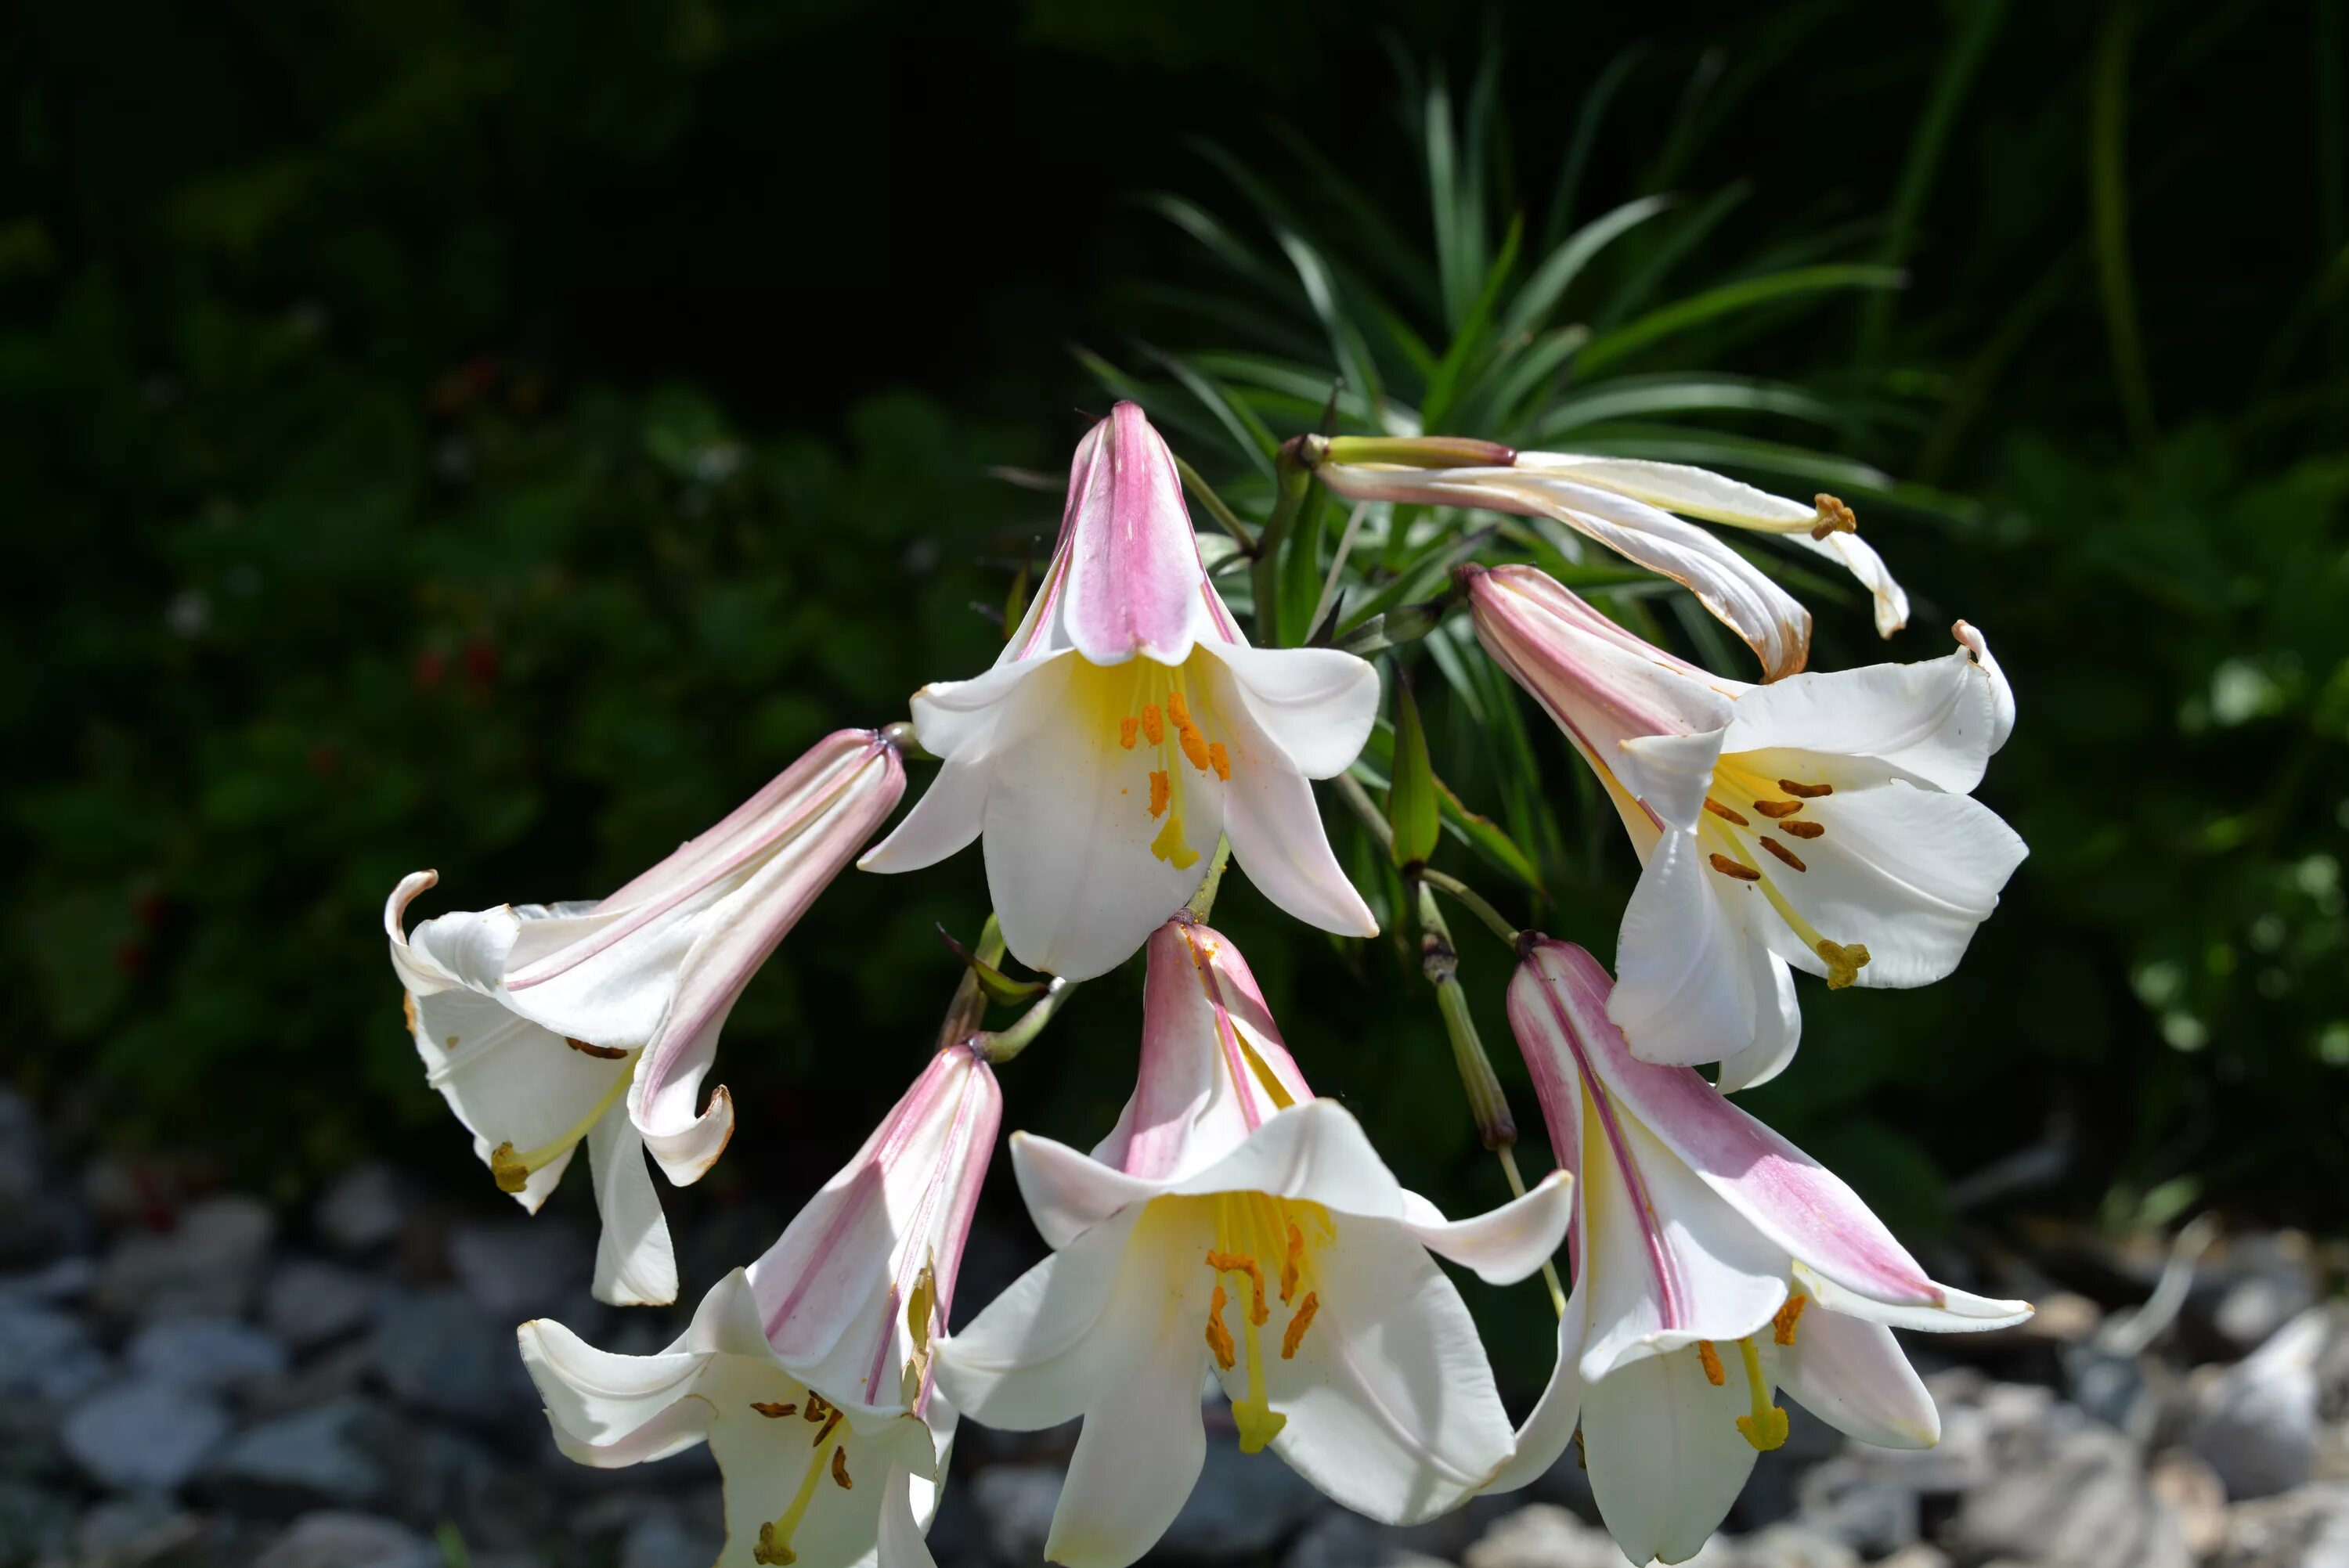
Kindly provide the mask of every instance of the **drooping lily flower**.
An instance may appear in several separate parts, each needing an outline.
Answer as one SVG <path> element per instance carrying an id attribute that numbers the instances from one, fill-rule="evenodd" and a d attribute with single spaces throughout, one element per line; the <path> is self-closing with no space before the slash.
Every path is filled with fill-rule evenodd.
<path id="1" fill-rule="evenodd" d="M 1754 649 L 1769 681 L 1799 671 L 1806 662 L 1811 634 L 1810 614 L 1739 553 L 1683 517 L 1772 534 L 1842 563 L 1871 592 L 1878 634 L 1889 637 L 1907 623 L 1909 600 L 1874 550 L 1858 538 L 1852 511 L 1833 495 L 1820 494 L 1807 506 L 1692 466 L 1639 459 L 1528 451 L 1483 442 L 1341 438 L 1329 442 L 1317 474 L 1333 492 L 1358 499 L 1475 508 L 1554 519 L 1640 565 L 1681 583 Z"/>
<path id="2" fill-rule="evenodd" d="M 1009 950 L 1030 966 L 1081 980 L 1120 964 L 1198 889 L 1221 835 L 1257 887 L 1298 919 L 1345 935 L 1373 934 L 1376 923 L 1331 854 L 1309 782 L 1345 769 L 1367 738 L 1378 705 L 1377 675 L 1363 660 L 1332 649 L 1252 649 L 1205 573 L 1172 455 L 1134 404 L 1121 403 L 1077 447 L 1059 545 L 1032 603 L 991 672 L 969 681 L 932 683 L 912 698 L 917 738 L 945 764 L 914 811 L 861 862 L 869 870 L 897 872 L 935 863 L 983 834 L 989 887 Z"/>
<path id="3" fill-rule="evenodd" d="M 1077 1568 L 1121 1568 L 1149 1550 L 1178 1511 L 1203 1466 L 1202 1370 L 1212 1369 L 1229 1397 L 1244 1451 L 1273 1450 L 1332 1499 L 1374 1518 L 1401 1523 L 1433 1516 L 1481 1487 L 1511 1455 L 1511 1434 L 1471 1318 L 1430 1249 L 1500 1283 L 1524 1278 L 1553 1253 L 1566 1223 L 1570 1191 L 1560 1175 L 1504 1208 L 1456 1223 L 1400 1187 L 1345 1109 L 1313 1096 L 1283 1044 L 1246 963 L 1227 940 L 1203 925 L 1173 922 L 1150 938 L 1140 1080 L 1116 1128 L 1089 1158 L 1057 1142 L 1014 1134 L 1012 1158 L 1033 1219 L 1054 1252 L 941 1349 L 940 1384 L 975 1419 L 1030 1430 L 1083 1416 L 1083 1427 L 1045 1548 L 1048 1559 Z"/>
<path id="4" fill-rule="evenodd" d="M 1787 1418 L 1773 1398 L 1781 1387 L 1821 1418 L 1861 1441 L 1894 1448 L 1929 1448 L 1939 1440 L 1939 1412 L 1889 1328 L 1965 1333 L 2010 1326 L 2030 1315 L 2028 1304 L 1989 1300 L 1934 1283 L 1845 1183 L 1723 1098 L 1692 1070 L 1638 1061 L 1608 1016 L 1608 974 L 1581 948 L 1538 938 L 1508 987 L 1508 1017 L 1532 1075 L 1558 1162 L 1575 1172 L 1574 1284 L 1560 1326 L 1557 1367 L 1494 1491 L 1508 1491 L 1536 1480 L 1579 1434 L 1592 1489 L 1604 1522 L 1632 1563 L 1683 1561 L 1700 1550 L 1729 1510 L 1759 1453 L 1785 1441 Z"/>
<path id="5" fill-rule="evenodd" d="M 727 1542 L 717 1568 L 764 1568 L 803 1562 L 810 1568 L 932 1568 L 924 1536 L 942 1487 L 957 1417 L 935 1387 L 935 1359 L 946 1330 L 958 1267 L 1000 1118 L 1001 1094 L 985 1057 L 965 1044 L 941 1050 L 852 1161 L 814 1196 L 761 1259 L 726 1276 L 705 1297 L 683 1336 L 650 1357 L 604 1353 L 552 1320 L 523 1324 L 518 1341 L 562 1451 L 582 1464 L 610 1469 L 654 1460 L 707 1440 L 724 1475 Z"/>
<path id="6" fill-rule="evenodd" d="M 1979 631 L 1959 622 L 1956 651 L 1936 661 L 1797 676 L 1758 687 L 1715 676 L 1644 643 L 1534 567 L 1464 571 L 1478 637 L 1490 655 L 1546 708 L 1608 789 L 1644 866 L 1622 924 L 1612 1015 L 1643 1060 L 1691 1064 L 1725 1056 L 1721 1086 L 1730 1090 L 1767 1080 L 1793 1057 L 1801 1028 L 1788 965 L 1842 986 L 1915 987 L 1949 975 L 2027 851 L 2018 835 L 1969 794 L 2013 727 L 2013 696 Z"/>
<path id="7" fill-rule="evenodd" d="M 405 877 L 388 899 L 384 915 L 393 964 L 407 991 L 407 1018 L 431 1085 L 441 1092 L 502 1188 L 535 1213 L 584 1140 L 588 1147 L 603 1226 L 596 1267 L 596 1295 L 621 1305 L 673 1301 L 678 1284 L 670 1240 L 641 1154 L 647 1148 L 674 1183 L 695 1181 L 716 1160 L 732 1131 L 731 1100 L 721 1085 L 698 1112 L 699 1088 L 729 1013 L 753 973 L 901 799 L 905 780 L 895 747 L 876 731 L 842 731 L 828 738 L 728 817 L 603 902 L 512 906 L 440 915 L 404 932 L 406 905 L 438 882 L 429 870 Z"/>

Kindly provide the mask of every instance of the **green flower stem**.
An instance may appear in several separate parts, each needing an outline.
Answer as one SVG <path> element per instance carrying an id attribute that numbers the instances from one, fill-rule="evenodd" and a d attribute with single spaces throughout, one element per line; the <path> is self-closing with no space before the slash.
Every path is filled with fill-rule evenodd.
<path id="1" fill-rule="evenodd" d="M 1320 438 L 1299 437 L 1284 443 L 1278 453 L 1276 467 L 1276 494 L 1273 509 L 1257 541 L 1253 573 L 1257 645 L 1265 647 L 1288 646 L 1278 623 L 1279 566 L 1283 545 L 1313 481 L 1311 464 L 1305 453 L 1305 443 Z"/>
<path id="2" fill-rule="evenodd" d="M 1417 885 L 1418 912 L 1422 932 L 1422 970 L 1433 986 L 1459 1072 L 1485 1148 L 1504 1150 L 1516 1140 L 1514 1119 L 1472 1018 L 1464 989 L 1456 978 L 1457 953 L 1432 890 L 1423 882 Z"/>
<path id="3" fill-rule="evenodd" d="M 1566 1305 L 1566 1295 L 1553 1260 L 1545 1260 L 1541 1270 L 1557 1315 L 1562 1319 Z M 1527 1191 L 1515 1159 L 1513 1148 L 1504 1147 L 1496 1151 L 1514 1197 L 1522 1198 Z"/>
<path id="4" fill-rule="evenodd" d="M 977 970 L 966 965 L 938 1034 L 937 1047 L 940 1051 L 972 1036 L 983 1022 L 987 1002 Z M 1006 951 L 998 919 L 991 911 L 986 921 L 975 953 L 979 961 L 990 966 L 999 965 Z"/>
<path id="5" fill-rule="evenodd" d="M 1485 898 L 1460 880 L 1445 873 L 1423 867 L 1419 874 L 1423 882 L 1445 893 L 1463 903 L 1513 952 L 1517 951 L 1524 933 L 1510 925 Z"/>
<path id="6" fill-rule="evenodd" d="M 1000 1031 L 980 1033 L 971 1037 L 971 1042 L 989 1062 L 999 1065 L 1018 1056 L 1036 1038 L 1070 995 L 1078 988 L 1076 984 L 1056 975 L 1050 981 L 1045 995 L 1030 1006 L 1013 1026 Z"/>
<path id="7" fill-rule="evenodd" d="M 1206 874 L 1199 888 L 1186 904 L 1185 909 L 1192 915 L 1204 922 L 1209 917 L 1230 857 L 1230 845 L 1227 836 L 1220 839 Z"/>

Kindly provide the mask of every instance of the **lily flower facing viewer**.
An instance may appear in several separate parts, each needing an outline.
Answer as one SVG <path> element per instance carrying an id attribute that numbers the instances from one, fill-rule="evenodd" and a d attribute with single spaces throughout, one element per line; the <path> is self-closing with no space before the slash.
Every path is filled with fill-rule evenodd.
<path id="1" fill-rule="evenodd" d="M 621 1356 L 595 1349 L 560 1324 L 537 1319 L 518 1331 L 523 1359 L 543 1397 L 558 1446 L 575 1461 L 605 1469 L 647 1462 L 707 1440 L 724 1476 L 727 1542 L 717 1568 L 765 1568 L 803 1563 L 810 1568 L 932 1568 L 923 1533 L 935 1511 L 955 1428 L 955 1412 L 934 1387 L 935 1359 L 947 1322 L 957 1274 L 1001 1115 L 1001 1094 L 988 1062 L 968 1045 L 939 1051 L 855 1157 L 809 1202 L 766 1255 L 723 1278 L 705 1297 L 684 1336 L 656 1356 Z"/>
<path id="2" fill-rule="evenodd" d="M 1508 989 L 1507 1008 L 1560 1164 L 1576 1172 L 1572 1291 L 1560 1323 L 1557 1367 L 1495 1491 L 1526 1485 L 1556 1460 L 1579 1430 L 1593 1492 L 1606 1525 L 1632 1563 L 1683 1561 L 1700 1550 L 1729 1510 L 1759 1454 L 1785 1441 L 1787 1418 L 1773 1398 L 1780 1387 L 1824 1420 L 1861 1441 L 1894 1448 L 1929 1448 L 1939 1440 L 1939 1413 L 1889 1328 L 1964 1333 L 2008 1326 L 2031 1315 L 2028 1304 L 1985 1299 L 1933 1282 L 1844 1182 L 1726 1099 L 1691 1069 L 1638 1061 L 1608 1016 L 1609 977 L 1580 947 L 1536 937 Z"/>
<path id="3" fill-rule="evenodd" d="M 983 836 L 989 887 L 1009 949 L 1026 965 L 1077 981 L 1102 974 L 1127 957 L 1200 886 L 1221 836 L 1256 886 L 1291 915 L 1339 934 L 1371 935 L 1376 923 L 1331 854 L 1309 782 L 1345 769 L 1367 738 L 1378 708 L 1378 676 L 1363 660 L 1333 649 L 1252 649 L 1205 573 L 1172 455 L 1135 404 L 1121 403 L 1077 447 L 1059 544 L 1034 599 L 993 669 L 974 680 L 927 685 L 911 699 L 916 735 L 944 764 L 912 813 L 861 862 L 869 870 L 895 872 L 932 864 Z"/>
<path id="4" fill-rule="evenodd" d="M 392 963 L 406 990 L 407 1018 L 429 1082 L 474 1136 L 475 1150 L 502 1188 L 535 1213 L 583 1141 L 588 1146 L 602 1226 L 595 1281 L 598 1298 L 624 1305 L 674 1301 L 678 1282 L 670 1239 L 641 1154 L 647 1148 L 678 1185 L 698 1181 L 720 1154 L 732 1129 L 732 1101 L 720 1085 L 699 1109 L 698 1093 L 726 1018 L 750 977 L 901 799 L 905 781 L 896 748 L 880 733 L 850 729 L 830 736 L 728 817 L 601 903 L 515 905 L 440 915 L 404 931 L 405 908 L 439 880 L 429 870 L 402 879 L 384 910 Z"/>
<path id="5" fill-rule="evenodd" d="M 1569 1190 L 1562 1175 L 1486 1215 L 1454 1222 L 1399 1186 L 1345 1109 L 1314 1098 L 1280 1038 L 1246 963 L 1225 937 L 1180 919 L 1150 938 L 1140 1079 L 1118 1125 L 1090 1158 L 1056 1142 L 1014 1134 L 1012 1160 L 1033 1219 L 1055 1253 L 1019 1280 L 941 1350 L 940 1384 L 975 1418 L 995 1427 L 1036 1430 L 1081 1415 L 1084 1423 L 1045 1549 L 1048 1559 L 1077 1568 L 1121 1568 L 1146 1553 L 1178 1512 L 1204 1462 L 1201 1374 L 1211 1369 L 1227 1394 L 1245 1452 L 1270 1449 L 1335 1501 L 1380 1521 L 1408 1523 L 1441 1513 L 1483 1486 L 1511 1457 L 1512 1436 L 1472 1320 L 1430 1249 L 1502 1284 L 1529 1275 L 1554 1252 L 1568 1218 Z"/>

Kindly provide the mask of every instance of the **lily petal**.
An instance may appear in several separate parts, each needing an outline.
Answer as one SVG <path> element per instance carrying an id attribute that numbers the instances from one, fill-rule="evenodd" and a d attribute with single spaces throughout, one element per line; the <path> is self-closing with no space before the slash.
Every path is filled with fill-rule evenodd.
<path id="1" fill-rule="evenodd" d="M 1889 638 L 1908 624 L 1909 599 L 1875 549 L 1856 533 L 1837 531 L 1822 541 L 1799 532 L 1785 535 L 1790 543 L 1838 562 L 1846 568 L 1871 594 L 1875 627 L 1880 638 Z"/>
<path id="2" fill-rule="evenodd" d="M 1552 1374 L 1524 1425 L 1517 1430 L 1515 1453 L 1484 1489 L 1489 1492 L 1503 1493 L 1522 1489 L 1546 1475 L 1571 1443 L 1581 1420 L 1581 1409 L 1586 1386 L 1579 1371 L 1579 1353 L 1588 1323 L 1587 1279 L 1578 1274 L 1558 1325 L 1556 1357 Z"/>
<path id="3" fill-rule="evenodd" d="M 1303 923 L 1339 935 L 1364 937 L 1377 934 L 1377 920 L 1334 856 L 1309 784 L 1299 776 L 1274 768 L 1237 768 L 1225 797 L 1225 828 L 1234 856 L 1251 882 L 1272 903 Z"/>
<path id="4" fill-rule="evenodd" d="M 1794 1345 L 1778 1351 L 1777 1374 L 1788 1392 L 1807 1409 L 1852 1438 L 1883 1448 L 1918 1449 L 1934 1447 L 1940 1436 L 1940 1420 L 1935 1402 L 1889 1329 L 1879 1325 L 1825 1310 L 1807 1314 L 1797 1322 Z"/>
<path id="5" fill-rule="evenodd" d="M 1885 1301 L 1864 1293 L 1810 1261 L 1797 1261 L 1795 1272 L 1797 1286 L 1812 1296 L 1816 1305 L 1828 1311 L 1892 1327 L 1943 1333 L 1982 1332 L 2013 1326 L 2029 1319 L 2035 1312 L 2029 1303 L 1984 1297 L 1942 1285 L 1933 1285 L 1934 1300 L 1924 1302 Z"/>
<path id="6" fill-rule="evenodd" d="M 1359 755 L 1375 722 L 1381 687 L 1375 668 L 1355 655 L 1327 648 L 1257 649 L 1237 643 L 1211 642 L 1202 645 L 1221 676 L 1215 685 L 1219 713 L 1244 716 L 1271 755 L 1306 779 L 1329 779 L 1349 767 Z"/>
<path id="7" fill-rule="evenodd" d="M 895 830 L 859 859 L 859 869 L 880 873 L 894 873 L 926 868 L 957 852 L 979 837 L 991 772 L 988 759 L 969 751 L 947 758 L 920 799 Z"/>
<path id="8" fill-rule="evenodd" d="M 1742 945 L 1749 983 L 1757 999 L 1757 1019 L 1752 1045 L 1722 1058 L 1716 1086 L 1723 1094 L 1733 1093 L 1770 1082 L 1791 1064 L 1800 1043 L 1801 1016 L 1788 964 L 1760 944 L 1750 940 Z"/>
<path id="9" fill-rule="evenodd" d="M 1197 587 L 1205 573 L 1173 457 L 1136 404 L 1120 401 L 1102 428 L 1099 426 L 1081 443 L 1072 469 L 1061 545 L 1069 562 L 1061 614 L 1066 634 L 1083 657 L 1098 665 L 1115 665 L 1140 654 L 1168 665 L 1181 665 L 1206 627 Z"/>
<path id="10" fill-rule="evenodd" d="M 702 1440 L 710 1407 L 690 1397 L 711 1356 L 676 1347 L 654 1356 L 615 1355 L 590 1346 L 560 1323 L 542 1318 L 523 1324 L 516 1333 L 522 1358 L 541 1396 L 559 1444 L 576 1461 L 602 1468 L 615 1468 L 661 1458 Z"/>
<path id="11" fill-rule="evenodd" d="M 877 1568 L 936 1568 L 935 1559 L 926 1545 L 924 1522 L 935 1510 L 938 1488 L 928 1485 L 926 1501 L 918 1520 L 913 1492 L 917 1484 L 902 1467 L 892 1466 L 886 1481 L 881 1504 L 877 1545 Z"/>
<path id="12" fill-rule="evenodd" d="M 1648 1061 L 1684 1065 L 1713 1060 L 1757 1038 L 1767 1005 L 1775 1008 L 1780 998 L 1757 996 L 1745 949 L 1751 944 L 1743 923 L 1723 906 L 1699 841 L 1688 832 L 1666 831 L 1644 866 L 1622 920 L 1617 954 L 1620 978 L 1614 984 L 1607 1011 L 1618 1027 L 1633 1037 L 1638 1056 Z"/>
<path id="13" fill-rule="evenodd" d="M 675 1301 L 679 1282 L 672 1243 L 647 1164 L 643 1142 L 624 1110 L 615 1108 L 597 1119 L 586 1138 L 601 1224 L 595 1267 L 594 1294 L 598 1300 L 619 1305 L 664 1305 Z"/>
<path id="14" fill-rule="evenodd" d="M 1737 701 L 1723 748 L 1731 752 L 1777 749 L 1877 759 L 1909 777 L 1951 793 L 1965 794 L 1980 784 L 1989 758 L 2003 741 L 2001 713 L 2004 683 L 1961 647 L 1942 658 L 1909 664 L 1889 663 L 1846 671 L 1801 675 L 1744 693 Z M 2005 695 L 2005 730 L 2012 727 L 2012 693 Z"/>
<path id="15" fill-rule="evenodd" d="M 1139 1207 L 1078 1237 L 1031 1268 L 938 1350 L 937 1382 L 957 1407 L 988 1426 L 1007 1430 L 1036 1430 L 1081 1415 L 1127 1349 L 1123 1321 L 1147 1307 L 1143 1296 L 1148 1284 L 1172 1289 L 1175 1282 L 1164 1270 L 1153 1274 L 1137 1250 L 1133 1281 L 1123 1277 L 1131 1243 L 1143 1212 Z M 1160 1238 L 1164 1220 L 1154 1214 L 1149 1241 Z"/>
<path id="16" fill-rule="evenodd" d="M 1415 1192 L 1405 1191 L 1403 1230 L 1425 1248 L 1467 1268 L 1489 1284 L 1507 1285 L 1528 1277 L 1557 1253 L 1573 1217 L 1572 1177 L 1563 1170 L 1553 1171 L 1526 1194 L 1482 1214 L 1461 1220 L 1447 1220 L 1432 1203 Z"/>
<path id="17" fill-rule="evenodd" d="M 1591 1487 L 1607 1529 L 1633 1563 L 1685 1561 L 1700 1552 L 1727 1513 L 1750 1474 L 1758 1455 L 1734 1424 L 1750 1401 L 1742 1376 L 1734 1373 L 1718 1388 L 1710 1383 L 1693 1349 L 1635 1361 L 1588 1387 L 1581 1406 Z"/>

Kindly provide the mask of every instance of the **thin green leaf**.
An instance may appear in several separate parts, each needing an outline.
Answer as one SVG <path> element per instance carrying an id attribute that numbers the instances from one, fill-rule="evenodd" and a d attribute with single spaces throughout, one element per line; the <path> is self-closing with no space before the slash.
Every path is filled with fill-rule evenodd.
<path id="1" fill-rule="evenodd" d="M 1848 289 L 1888 289 L 1900 286 L 1905 275 L 1897 269 L 1868 263 L 1839 263 L 1801 268 L 1722 285 L 1668 304 L 1593 338 L 1578 357 L 1578 372 L 1591 376 L 1607 365 L 1676 335 L 1743 312 L 1808 295 Z"/>
<path id="2" fill-rule="evenodd" d="M 1489 324 L 1502 288 L 1516 259 L 1522 235 L 1522 222 L 1513 217 L 1500 253 L 1485 278 L 1484 284 L 1430 381 L 1420 409 L 1425 430 L 1432 433 L 1443 430 L 1462 373 L 1487 340 Z"/>
<path id="3" fill-rule="evenodd" d="M 1502 327 L 1504 337 L 1516 337 L 1534 331 L 1545 324 L 1575 280 L 1610 242 L 1651 218 L 1673 207 L 1678 198 L 1661 193 L 1628 201 L 1586 224 L 1551 250 L 1514 298 Z"/>
<path id="4" fill-rule="evenodd" d="M 1574 132 L 1563 161 L 1542 232 L 1542 249 L 1547 252 L 1556 245 L 1571 220 L 1579 194 L 1581 182 L 1606 113 L 1649 47 L 1642 43 L 1619 51 L 1609 63 L 1583 96 Z"/>
<path id="5" fill-rule="evenodd" d="M 1395 696 L 1395 736 L 1392 776 L 1388 794 L 1388 820 L 1392 831 L 1390 852 L 1396 866 L 1406 869 L 1424 862 L 1434 851 L 1440 833 L 1440 816 L 1425 734 L 1409 680 L 1398 672 L 1392 682 Z"/>

